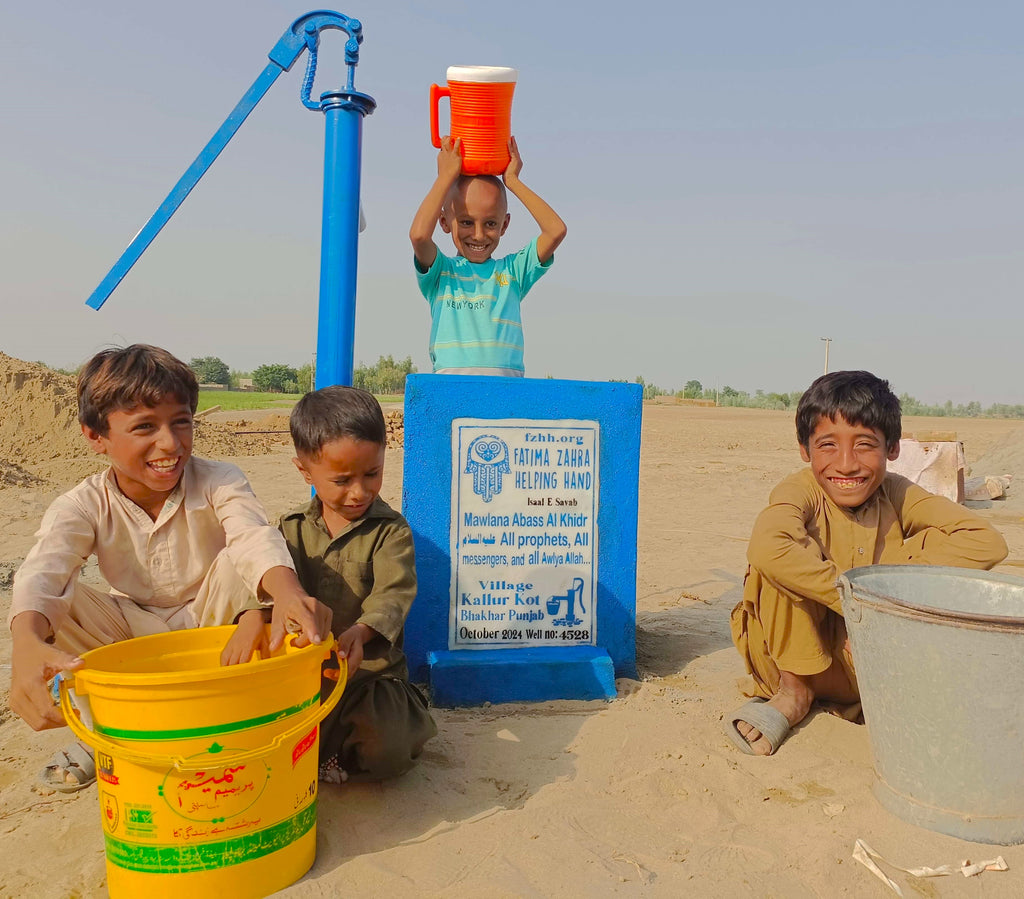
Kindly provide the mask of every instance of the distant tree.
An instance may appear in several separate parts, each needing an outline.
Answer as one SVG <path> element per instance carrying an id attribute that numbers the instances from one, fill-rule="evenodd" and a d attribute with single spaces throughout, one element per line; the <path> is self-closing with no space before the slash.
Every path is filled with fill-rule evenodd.
<path id="1" fill-rule="evenodd" d="M 252 377 L 254 386 L 257 390 L 265 392 L 288 392 L 288 388 L 292 387 L 292 392 L 298 392 L 298 372 L 293 368 L 283 364 L 271 364 L 260 366 L 253 371 Z"/>
<path id="2" fill-rule="evenodd" d="M 907 392 L 903 392 L 899 397 L 902 415 L 911 415 L 920 414 L 921 403 Z"/>
<path id="3" fill-rule="evenodd" d="M 230 387 L 233 389 L 241 389 L 241 379 L 252 379 L 252 372 L 233 370 L 230 373 Z"/>
<path id="4" fill-rule="evenodd" d="M 415 373 L 417 369 L 412 362 L 411 356 L 397 362 L 390 356 L 380 356 L 377 363 L 371 366 L 361 364 L 354 372 L 353 385 L 378 395 L 399 394 L 404 393 L 406 376 L 411 373 Z"/>
<path id="5" fill-rule="evenodd" d="M 313 391 L 313 371 L 311 363 L 307 363 L 298 369 L 298 388 L 297 392 L 304 394 Z"/>
<path id="6" fill-rule="evenodd" d="M 230 384 L 230 371 L 227 365 L 218 357 L 209 356 L 192 358 L 189 365 L 200 383 L 226 385 Z"/>
<path id="7" fill-rule="evenodd" d="M 686 382 L 683 389 L 683 397 L 685 398 L 696 399 L 701 397 L 703 393 L 703 387 L 700 381 L 695 379 L 693 379 Z"/>

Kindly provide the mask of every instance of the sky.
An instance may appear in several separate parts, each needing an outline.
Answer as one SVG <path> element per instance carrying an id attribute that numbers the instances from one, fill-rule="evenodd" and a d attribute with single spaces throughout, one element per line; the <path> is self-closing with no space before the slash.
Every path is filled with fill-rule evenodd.
<path id="1" fill-rule="evenodd" d="M 1024 239 L 1024 114 L 1022 110 L 1024 5 L 1014 2 L 690 2 L 492 3 L 355 0 L 337 10 L 362 21 L 365 35 L 354 85 L 379 104 L 363 125 L 362 200 L 369 226 L 361 237 L 354 356 L 358 365 L 388 354 L 428 371 L 429 311 L 416 286 L 407 229 L 437 170 L 429 136 L 428 90 L 453 64 L 509 65 L 520 70 L 511 120 L 525 162 L 521 178 L 556 209 L 569 228 L 552 268 L 523 302 L 527 376 L 595 380 L 637 378 L 673 390 L 691 380 L 753 392 L 802 390 L 823 370 L 827 336 L 830 368 L 867 368 L 924 402 L 1024 402 Z M 323 115 L 299 102 L 305 55 L 273 87 L 101 311 L 84 302 L 267 63 L 267 53 L 295 19 L 316 7 L 266 0 L 176 0 L 174 4 L 8 0 L 0 14 L 0 303 L 0 352 L 70 368 L 111 343 L 155 342 L 183 358 L 217 355 L 233 369 L 309 362 L 316 345 L 324 133 Z M 315 94 L 344 84 L 343 32 L 323 32 Z M 513 199 L 502 251 L 515 252 L 537 233 L 529 214 Z M 451 254 L 450 239 L 437 230 L 438 245 Z"/>

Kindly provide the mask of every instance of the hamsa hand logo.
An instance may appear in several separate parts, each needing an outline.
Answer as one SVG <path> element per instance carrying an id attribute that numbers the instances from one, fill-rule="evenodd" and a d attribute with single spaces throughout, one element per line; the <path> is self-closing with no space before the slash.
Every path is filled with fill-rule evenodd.
<path id="1" fill-rule="evenodd" d="M 508 448 L 506 443 L 494 435 L 480 435 L 470 443 L 467 453 L 467 462 L 465 472 L 473 475 L 473 492 L 481 496 L 485 502 L 490 502 L 502 489 L 502 474 L 510 473 Z"/>

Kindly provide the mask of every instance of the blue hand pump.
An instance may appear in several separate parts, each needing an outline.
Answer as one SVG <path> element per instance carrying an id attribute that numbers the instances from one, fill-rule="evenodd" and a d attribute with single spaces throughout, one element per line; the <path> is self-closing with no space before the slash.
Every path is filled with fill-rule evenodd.
<path id="1" fill-rule="evenodd" d="M 304 49 L 310 54 L 300 97 L 307 108 L 324 112 L 326 126 L 321 261 L 316 376 L 315 387 L 352 383 L 358 239 L 362 120 L 377 107 L 373 98 L 354 89 L 354 72 L 363 38 L 361 22 L 334 11 L 320 10 L 308 13 L 294 21 L 268 54 L 271 60 L 88 299 L 90 308 L 100 308 L 209 168 L 282 72 L 289 71 Z M 320 31 L 337 28 L 349 34 L 345 46 L 347 87 L 322 93 L 319 102 L 309 99 L 315 75 Z"/>

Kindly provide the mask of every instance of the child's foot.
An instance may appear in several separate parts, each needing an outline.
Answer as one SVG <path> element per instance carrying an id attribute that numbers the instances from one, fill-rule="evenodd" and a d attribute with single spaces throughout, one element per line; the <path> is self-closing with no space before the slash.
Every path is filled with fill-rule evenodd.
<path id="1" fill-rule="evenodd" d="M 780 714 L 779 725 L 776 729 L 777 736 L 772 735 L 771 731 L 764 732 L 753 724 L 740 718 L 736 718 L 735 725 L 736 730 L 749 745 L 752 754 L 765 756 L 773 754 L 792 726 L 789 716 L 782 711 L 773 700 L 762 704 L 764 707 L 773 709 Z M 762 708 L 762 714 L 755 719 L 756 723 L 767 730 L 768 726 L 764 721 Z M 781 718 L 785 718 L 786 726 L 782 726 Z M 752 713 L 750 717 L 755 718 Z"/>
<path id="2" fill-rule="evenodd" d="M 783 670 L 780 674 L 780 686 L 775 695 L 765 704 L 783 716 L 788 724 L 788 728 L 777 727 L 774 733 L 766 734 L 754 724 L 738 717 L 734 725 L 737 732 L 748 742 L 753 755 L 770 755 L 778 748 L 779 732 L 793 727 L 807 716 L 815 697 L 815 693 L 802 677 Z"/>
<path id="3" fill-rule="evenodd" d="M 58 750 L 40 773 L 40 782 L 49 788 L 62 792 L 76 792 L 89 786 L 96 781 L 96 768 L 92 750 L 79 741 L 74 741 L 63 749 Z"/>
<path id="4" fill-rule="evenodd" d="M 343 783 L 349 779 L 346 770 L 340 767 L 336 757 L 332 757 L 327 761 L 320 764 L 318 777 L 321 782 L 327 783 L 338 784 Z"/>

